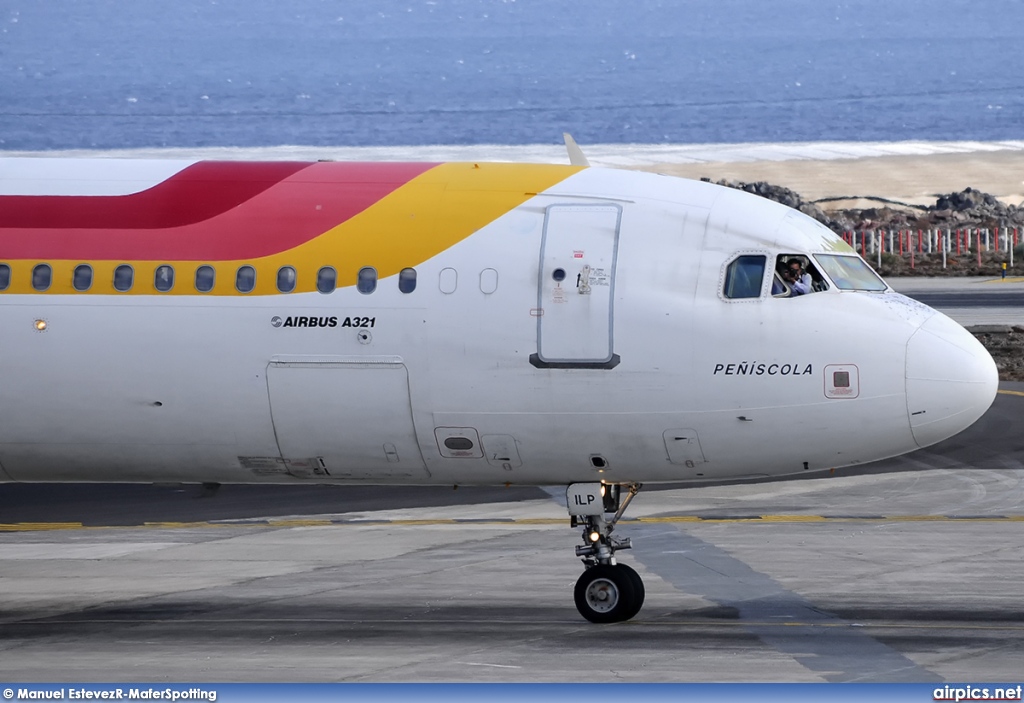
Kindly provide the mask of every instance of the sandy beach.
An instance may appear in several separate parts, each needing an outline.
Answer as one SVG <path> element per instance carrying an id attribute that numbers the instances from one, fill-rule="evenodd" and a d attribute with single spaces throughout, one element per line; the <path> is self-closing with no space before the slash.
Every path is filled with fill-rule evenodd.
<path id="1" fill-rule="evenodd" d="M 1004 150 L 945 154 L 869 156 L 847 159 L 688 163 L 665 163 L 637 168 L 695 179 L 705 177 L 715 180 L 764 181 L 790 188 L 809 200 L 848 196 L 866 196 L 883 197 L 919 205 L 933 205 L 937 194 L 946 194 L 970 187 L 992 194 L 1007 204 L 1020 205 L 1024 200 L 1024 150 Z M 850 200 L 830 205 L 850 207 Z"/>

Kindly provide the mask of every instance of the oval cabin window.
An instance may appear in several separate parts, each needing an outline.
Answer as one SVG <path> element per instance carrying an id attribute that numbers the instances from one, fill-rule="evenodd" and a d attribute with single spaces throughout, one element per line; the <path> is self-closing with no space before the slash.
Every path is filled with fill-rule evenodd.
<path id="1" fill-rule="evenodd" d="M 11 271 L 10 266 L 5 264 L 0 264 L 0 291 L 6 290 L 10 286 Z"/>
<path id="2" fill-rule="evenodd" d="M 493 294 L 497 290 L 498 284 L 498 272 L 492 268 L 487 268 L 482 271 L 480 275 L 480 288 L 483 293 L 487 295 Z"/>
<path id="3" fill-rule="evenodd" d="M 113 283 L 115 290 L 122 292 L 127 292 L 133 287 L 134 273 L 133 269 L 130 265 L 122 264 L 115 269 Z"/>
<path id="4" fill-rule="evenodd" d="M 195 289 L 204 293 L 209 292 L 213 289 L 215 280 L 215 271 L 213 267 L 208 265 L 204 265 L 197 268 L 195 276 Z"/>
<path id="5" fill-rule="evenodd" d="M 50 266 L 46 264 L 39 264 L 34 267 L 32 275 L 32 286 L 37 291 L 45 291 L 50 287 L 52 279 L 52 270 Z"/>
<path id="6" fill-rule="evenodd" d="M 450 294 L 454 293 L 457 287 L 457 282 L 458 276 L 456 270 L 450 267 L 448 268 L 442 269 L 439 275 L 439 288 L 443 294 Z"/>
<path id="7" fill-rule="evenodd" d="M 174 269 L 169 265 L 161 265 L 155 270 L 154 279 L 154 285 L 158 292 L 169 292 L 173 286 L 174 280 Z"/>
<path id="8" fill-rule="evenodd" d="M 371 267 L 364 267 L 358 272 L 357 284 L 357 288 L 360 293 L 369 294 L 375 292 L 377 281 L 377 273 L 375 269 Z"/>
<path id="9" fill-rule="evenodd" d="M 297 277 L 295 269 L 290 266 L 284 266 L 279 269 L 277 277 L 277 288 L 282 293 L 290 293 L 295 289 L 296 285 Z"/>
<path id="10" fill-rule="evenodd" d="M 416 287 L 417 274 L 415 268 L 405 268 L 400 272 L 398 282 L 400 292 L 404 294 L 408 294 L 414 291 Z"/>
<path id="11" fill-rule="evenodd" d="M 93 279 L 93 271 L 91 266 L 86 264 L 79 264 L 74 270 L 72 283 L 75 290 L 81 292 L 88 291 L 91 287 Z"/>
<path id="12" fill-rule="evenodd" d="M 322 293 L 327 294 L 333 292 L 336 286 L 336 280 L 337 276 L 336 271 L 333 267 L 323 267 L 318 271 L 317 280 L 317 290 Z"/>
<path id="13" fill-rule="evenodd" d="M 237 270 L 236 277 L 236 289 L 242 293 L 249 293 L 254 289 L 256 277 L 256 271 L 252 266 L 246 265 L 241 267 Z"/>

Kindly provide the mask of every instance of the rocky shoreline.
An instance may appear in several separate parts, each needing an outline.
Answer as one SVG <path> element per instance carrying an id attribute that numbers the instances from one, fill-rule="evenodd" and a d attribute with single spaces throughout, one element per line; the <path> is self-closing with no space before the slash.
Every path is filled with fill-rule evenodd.
<path id="1" fill-rule="evenodd" d="M 934 204 L 926 206 L 915 205 L 871 195 L 851 195 L 810 201 L 788 188 L 764 182 L 741 182 L 724 180 L 716 183 L 752 193 L 797 209 L 824 224 L 838 234 L 869 231 L 987 230 L 992 233 L 998 228 L 1002 231 L 1017 229 L 1020 237 L 1014 251 L 1012 268 L 1008 252 L 982 251 L 980 266 L 976 253 L 960 256 L 947 254 L 944 268 L 941 253 L 916 253 L 912 261 L 910 254 L 882 254 L 879 273 L 884 276 L 997 276 L 1001 274 L 1004 261 L 1008 266 L 1008 274 L 1024 274 L 1024 206 L 1007 205 L 990 194 L 971 188 L 958 192 L 937 195 Z M 871 203 L 871 207 L 838 207 L 842 202 Z M 877 259 L 869 262 L 877 267 Z"/>
<path id="2" fill-rule="evenodd" d="M 967 328 L 985 347 L 993 357 L 999 372 L 1000 381 L 1024 381 L 1024 326 L 990 325 L 976 325 Z"/>

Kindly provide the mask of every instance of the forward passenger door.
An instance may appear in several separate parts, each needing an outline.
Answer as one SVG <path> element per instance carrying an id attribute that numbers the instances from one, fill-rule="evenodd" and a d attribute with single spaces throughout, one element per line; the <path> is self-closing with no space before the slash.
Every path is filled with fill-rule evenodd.
<path id="1" fill-rule="evenodd" d="M 530 357 L 534 366 L 565 368 L 611 367 L 619 363 L 614 351 L 614 282 L 622 207 L 615 204 L 557 204 L 547 207 L 541 247 L 536 314 L 538 318 L 537 353 Z"/>

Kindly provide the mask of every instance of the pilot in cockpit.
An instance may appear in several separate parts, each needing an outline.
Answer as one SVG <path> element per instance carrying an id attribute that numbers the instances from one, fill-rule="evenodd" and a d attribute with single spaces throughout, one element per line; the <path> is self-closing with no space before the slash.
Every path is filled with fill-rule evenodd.
<path id="1" fill-rule="evenodd" d="M 812 292 L 812 276 L 804 270 L 802 261 L 795 258 L 788 261 L 783 272 L 783 278 L 789 286 L 794 296 L 806 294 Z"/>
<path id="2" fill-rule="evenodd" d="M 771 293 L 772 297 L 787 298 L 800 296 L 810 293 L 828 290 L 829 286 L 807 257 L 801 255 L 783 254 L 777 257 L 775 270 L 772 282 Z"/>

